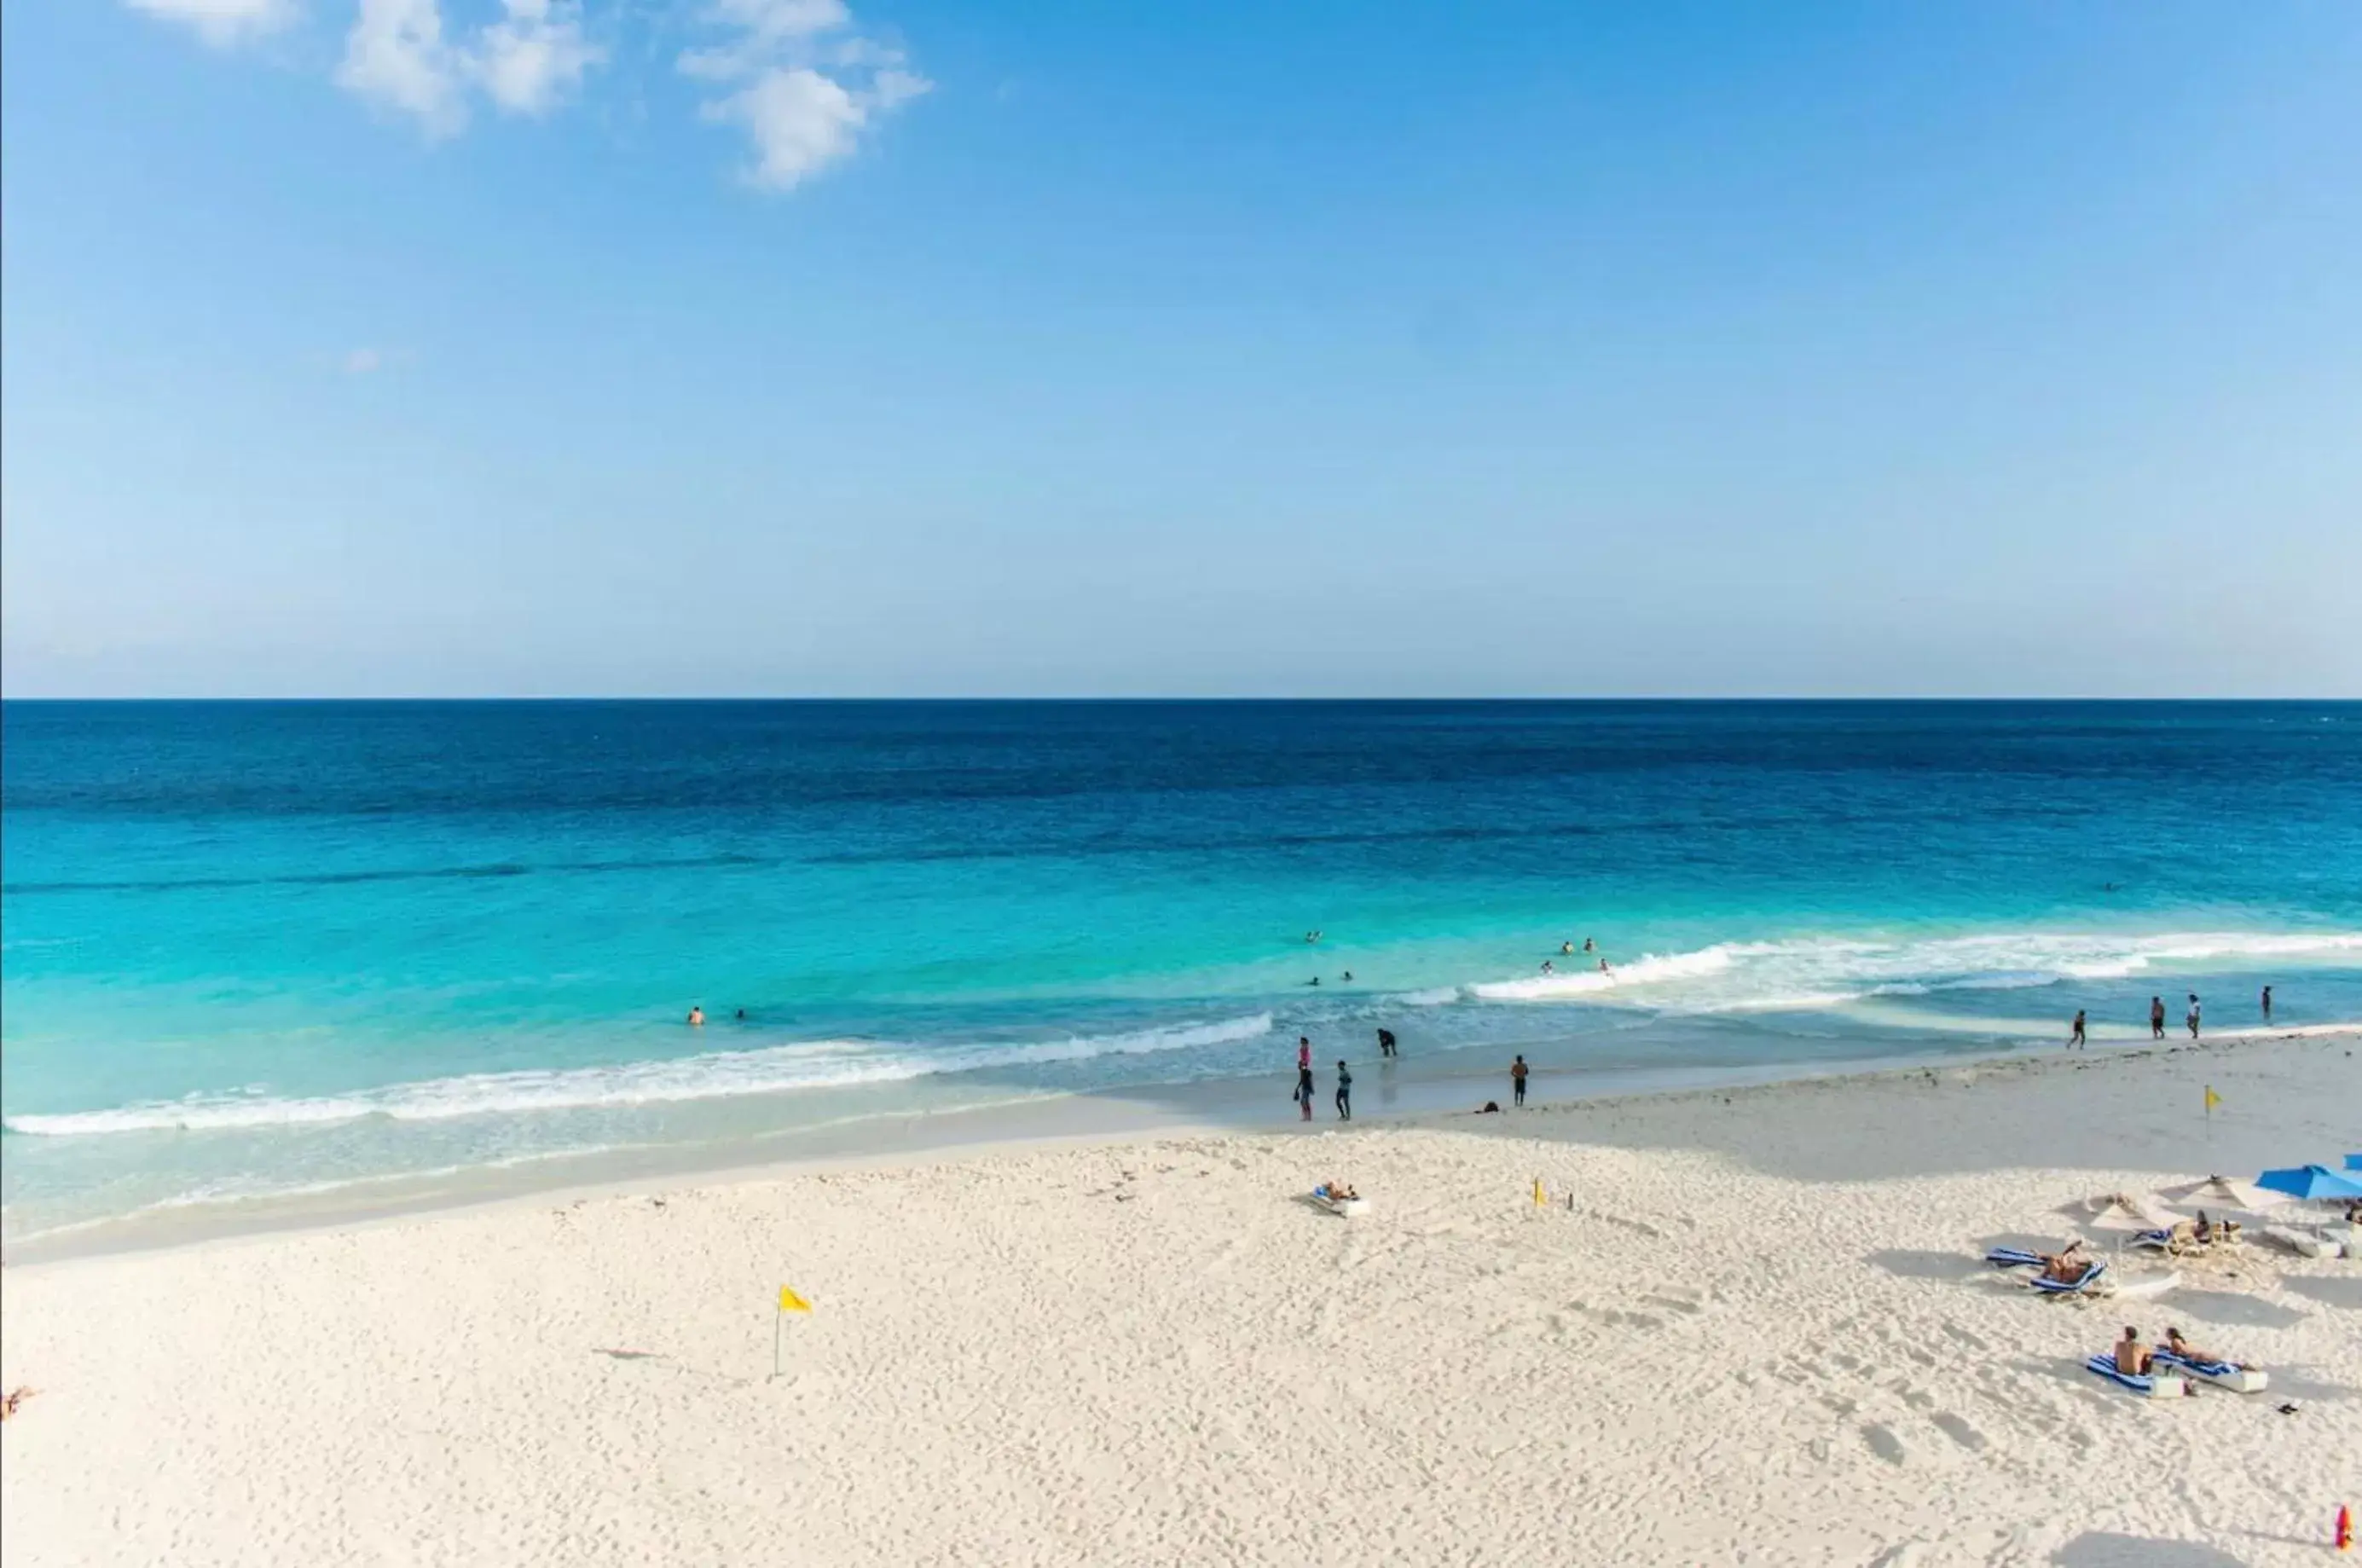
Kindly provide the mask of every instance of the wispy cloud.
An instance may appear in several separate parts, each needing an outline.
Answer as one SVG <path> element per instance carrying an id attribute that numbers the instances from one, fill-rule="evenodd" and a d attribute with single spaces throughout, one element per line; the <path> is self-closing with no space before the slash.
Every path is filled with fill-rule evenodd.
<path id="1" fill-rule="evenodd" d="M 381 351 L 370 348 L 358 348 L 348 351 L 342 361 L 342 370 L 346 375 L 358 376 L 371 374 L 381 369 L 386 361 Z"/>
<path id="2" fill-rule="evenodd" d="M 456 135 L 469 118 L 464 89 L 466 60 L 445 41 L 438 0 L 361 0 L 336 79 L 348 92 L 378 105 L 413 116 L 431 138 Z"/>
<path id="3" fill-rule="evenodd" d="M 853 15 L 842 0 L 715 0 L 703 18 L 716 40 L 681 53 L 677 63 L 684 73 L 730 90 L 703 103 L 701 113 L 711 121 L 737 125 L 753 142 L 754 160 L 745 171 L 751 183 L 783 193 L 853 153 L 866 129 L 903 104 L 932 90 L 933 83 L 911 70 L 901 50 L 855 31 Z"/>
<path id="4" fill-rule="evenodd" d="M 297 18 L 298 0 L 126 0 L 134 9 L 192 28 L 208 42 L 221 48 L 281 29 Z"/>
<path id="5" fill-rule="evenodd" d="M 505 17 L 486 29 L 475 62 L 477 78 L 494 103 L 508 112 L 535 116 L 546 114 L 577 94 L 589 69 L 603 61 L 605 51 L 586 39 L 579 0 L 505 0 Z"/>
<path id="6" fill-rule="evenodd" d="M 586 17 L 586 0 L 498 0 L 498 15 L 478 26 L 451 26 L 441 0 L 352 0 L 336 83 L 376 109 L 414 122 L 431 140 L 457 137 L 481 104 L 507 116 L 545 116 L 583 94 L 590 77 L 617 49 L 627 61 L 637 51 L 620 41 L 633 28 L 653 40 L 666 37 L 684 17 L 697 41 L 674 61 L 679 72 L 708 86 L 699 107 L 703 119 L 738 127 L 753 147 L 744 175 L 756 187 L 784 193 L 853 154 L 881 120 L 934 85 L 912 68 L 900 45 L 861 29 L 845 0 L 596 0 L 599 26 Z M 189 27 L 209 41 L 226 48 L 286 27 L 300 18 L 312 0 L 124 0 L 135 9 Z"/>

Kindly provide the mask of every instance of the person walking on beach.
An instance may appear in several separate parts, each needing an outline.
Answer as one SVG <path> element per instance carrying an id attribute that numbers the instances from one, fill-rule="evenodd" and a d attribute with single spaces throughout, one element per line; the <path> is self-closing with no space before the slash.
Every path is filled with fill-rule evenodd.
<path id="1" fill-rule="evenodd" d="M 2190 993 L 2185 1021 L 2191 1038 L 2194 1041 L 2201 1037 L 2201 1002 L 2197 993 Z"/>
<path id="2" fill-rule="evenodd" d="M 1528 1065 L 1521 1054 L 1515 1057 L 1511 1070 L 1513 1084 L 1513 1104 L 1520 1107 L 1525 1103 L 1529 1073 Z"/>
<path id="3" fill-rule="evenodd" d="M 2070 1048 L 2088 1049 L 2086 1034 L 2086 1010 L 2079 1009 L 2072 1021 Z"/>
<path id="4" fill-rule="evenodd" d="M 2153 1040 L 2163 1040 L 2166 1032 L 2166 1010 L 2160 997 L 2153 996 L 2149 1012 L 2149 1020 Z"/>
<path id="5" fill-rule="evenodd" d="M 2272 1008 L 2272 986 L 2267 985 L 2262 988 L 2260 997 L 2261 1011 L 2264 1021 L 2268 1024 L 2271 1019 Z"/>
<path id="6" fill-rule="evenodd" d="M 1308 1122 L 1312 1118 L 1311 1102 L 1316 1093 L 1312 1068 L 1308 1064 L 1299 1067 L 1294 1097 L 1299 1107 L 1301 1121 Z"/>
<path id="7" fill-rule="evenodd" d="M 1337 1063 L 1337 1083 L 1334 1098 L 1340 1120 L 1348 1121 L 1352 1119 L 1351 1105 L 1352 1077 L 1346 1061 L 1340 1059 Z"/>

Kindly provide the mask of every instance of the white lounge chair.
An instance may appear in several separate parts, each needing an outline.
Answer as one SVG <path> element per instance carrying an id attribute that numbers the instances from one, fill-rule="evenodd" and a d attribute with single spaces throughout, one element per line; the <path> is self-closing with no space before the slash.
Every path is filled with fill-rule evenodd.
<path id="1" fill-rule="evenodd" d="M 2153 1365 L 2159 1368 L 2169 1368 L 2177 1374 L 2214 1387 L 2235 1393 L 2263 1392 L 2268 1386 L 2268 1375 L 2262 1371 L 2227 1363 L 2194 1360 L 2166 1349 L 2154 1352 Z"/>
<path id="2" fill-rule="evenodd" d="M 2168 1374 L 2135 1375 L 2122 1372 L 2117 1366 L 2113 1353 L 2103 1353 L 2091 1356 L 2086 1364 L 2088 1370 L 2145 1397 L 2151 1398 L 2171 1398 L 2187 1397 L 2191 1392 L 2189 1384 L 2180 1376 Z"/>

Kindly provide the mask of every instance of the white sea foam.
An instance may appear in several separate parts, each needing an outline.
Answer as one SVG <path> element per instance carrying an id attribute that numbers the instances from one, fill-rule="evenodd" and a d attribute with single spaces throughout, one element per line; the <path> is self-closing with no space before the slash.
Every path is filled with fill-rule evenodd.
<path id="1" fill-rule="evenodd" d="M 39 1136 L 80 1136 L 143 1132 L 250 1129 L 342 1122 L 375 1116 L 407 1121 L 430 1121 L 480 1115 L 657 1104 L 905 1080 L 933 1075 L 1186 1050 L 1255 1039 L 1271 1032 L 1272 1014 L 1260 1013 L 1216 1021 L 1112 1035 L 929 1049 L 856 1040 L 820 1040 L 755 1050 L 573 1069 L 469 1075 L 395 1085 L 346 1096 L 283 1099 L 264 1094 L 200 1097 L 91 1111 L 11 1116 L 5 1124 L 12 1133 Z"/>
<path id="2" fill-rule="evenodd" d="M 1429 1007 L 1445 1005 L 1460 1000 L 1463 994 L 1462 987 L 1455 986 L 1444 986 L 1412 991 L 1393 999 L 1401 1005 L 1415 1007 Z"/>
<path id="3" fill-rule="evenodd" d="M 1688 952 L 1648 955 L 1606 970 L 1583 970 L 1490 982 L 1468 988 L 1480 999 L 1514 1002 L 1580 1001 L 1701 1013 L 1828 1008 L 1870 997 L 1918 996 L 1946 990 L 2028 988 L 2067 981 L 2129 977 L 2152 968 L 2227 959 L 2337 960 L 2362 955 L 2362 933 L 2169 933 L 2141 935 L 2026 932 L 1909 941 L 1837 939 L 1723 944 Z"/>

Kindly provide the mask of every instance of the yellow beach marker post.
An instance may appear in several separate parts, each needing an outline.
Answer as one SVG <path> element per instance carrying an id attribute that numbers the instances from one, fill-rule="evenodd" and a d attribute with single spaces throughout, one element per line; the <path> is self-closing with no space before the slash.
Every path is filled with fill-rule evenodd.
<path id="1" fill-rule="evenodd" d="M 811 1309 L 810 1304 L 789 1286 L 784 1285 L 780 1286 L 775 1320 L 775 1348 L 773 1378 L 780 1375 L 784 1325 L 787 1314 L 792 1311 L 809 1314 Z"/>
<path id="2" fill-rule="evenodd" d="M 1533 1196 L 1534 1203 L 1537 1208 L 1545 1207 L 1547 1202 L 1545 1188 L 1540 1178 L 1536 1176 L 1533 1186 Z"/>
<path id="3" fill-rule="evenodd" d="M 2220 1096 L 2210 1084 L 2205 1086 L 2203 1098 L 2206 1134 L 2211 1145 L 2211 1121 L 2212 1113 L 2222 1102 Z"/>

